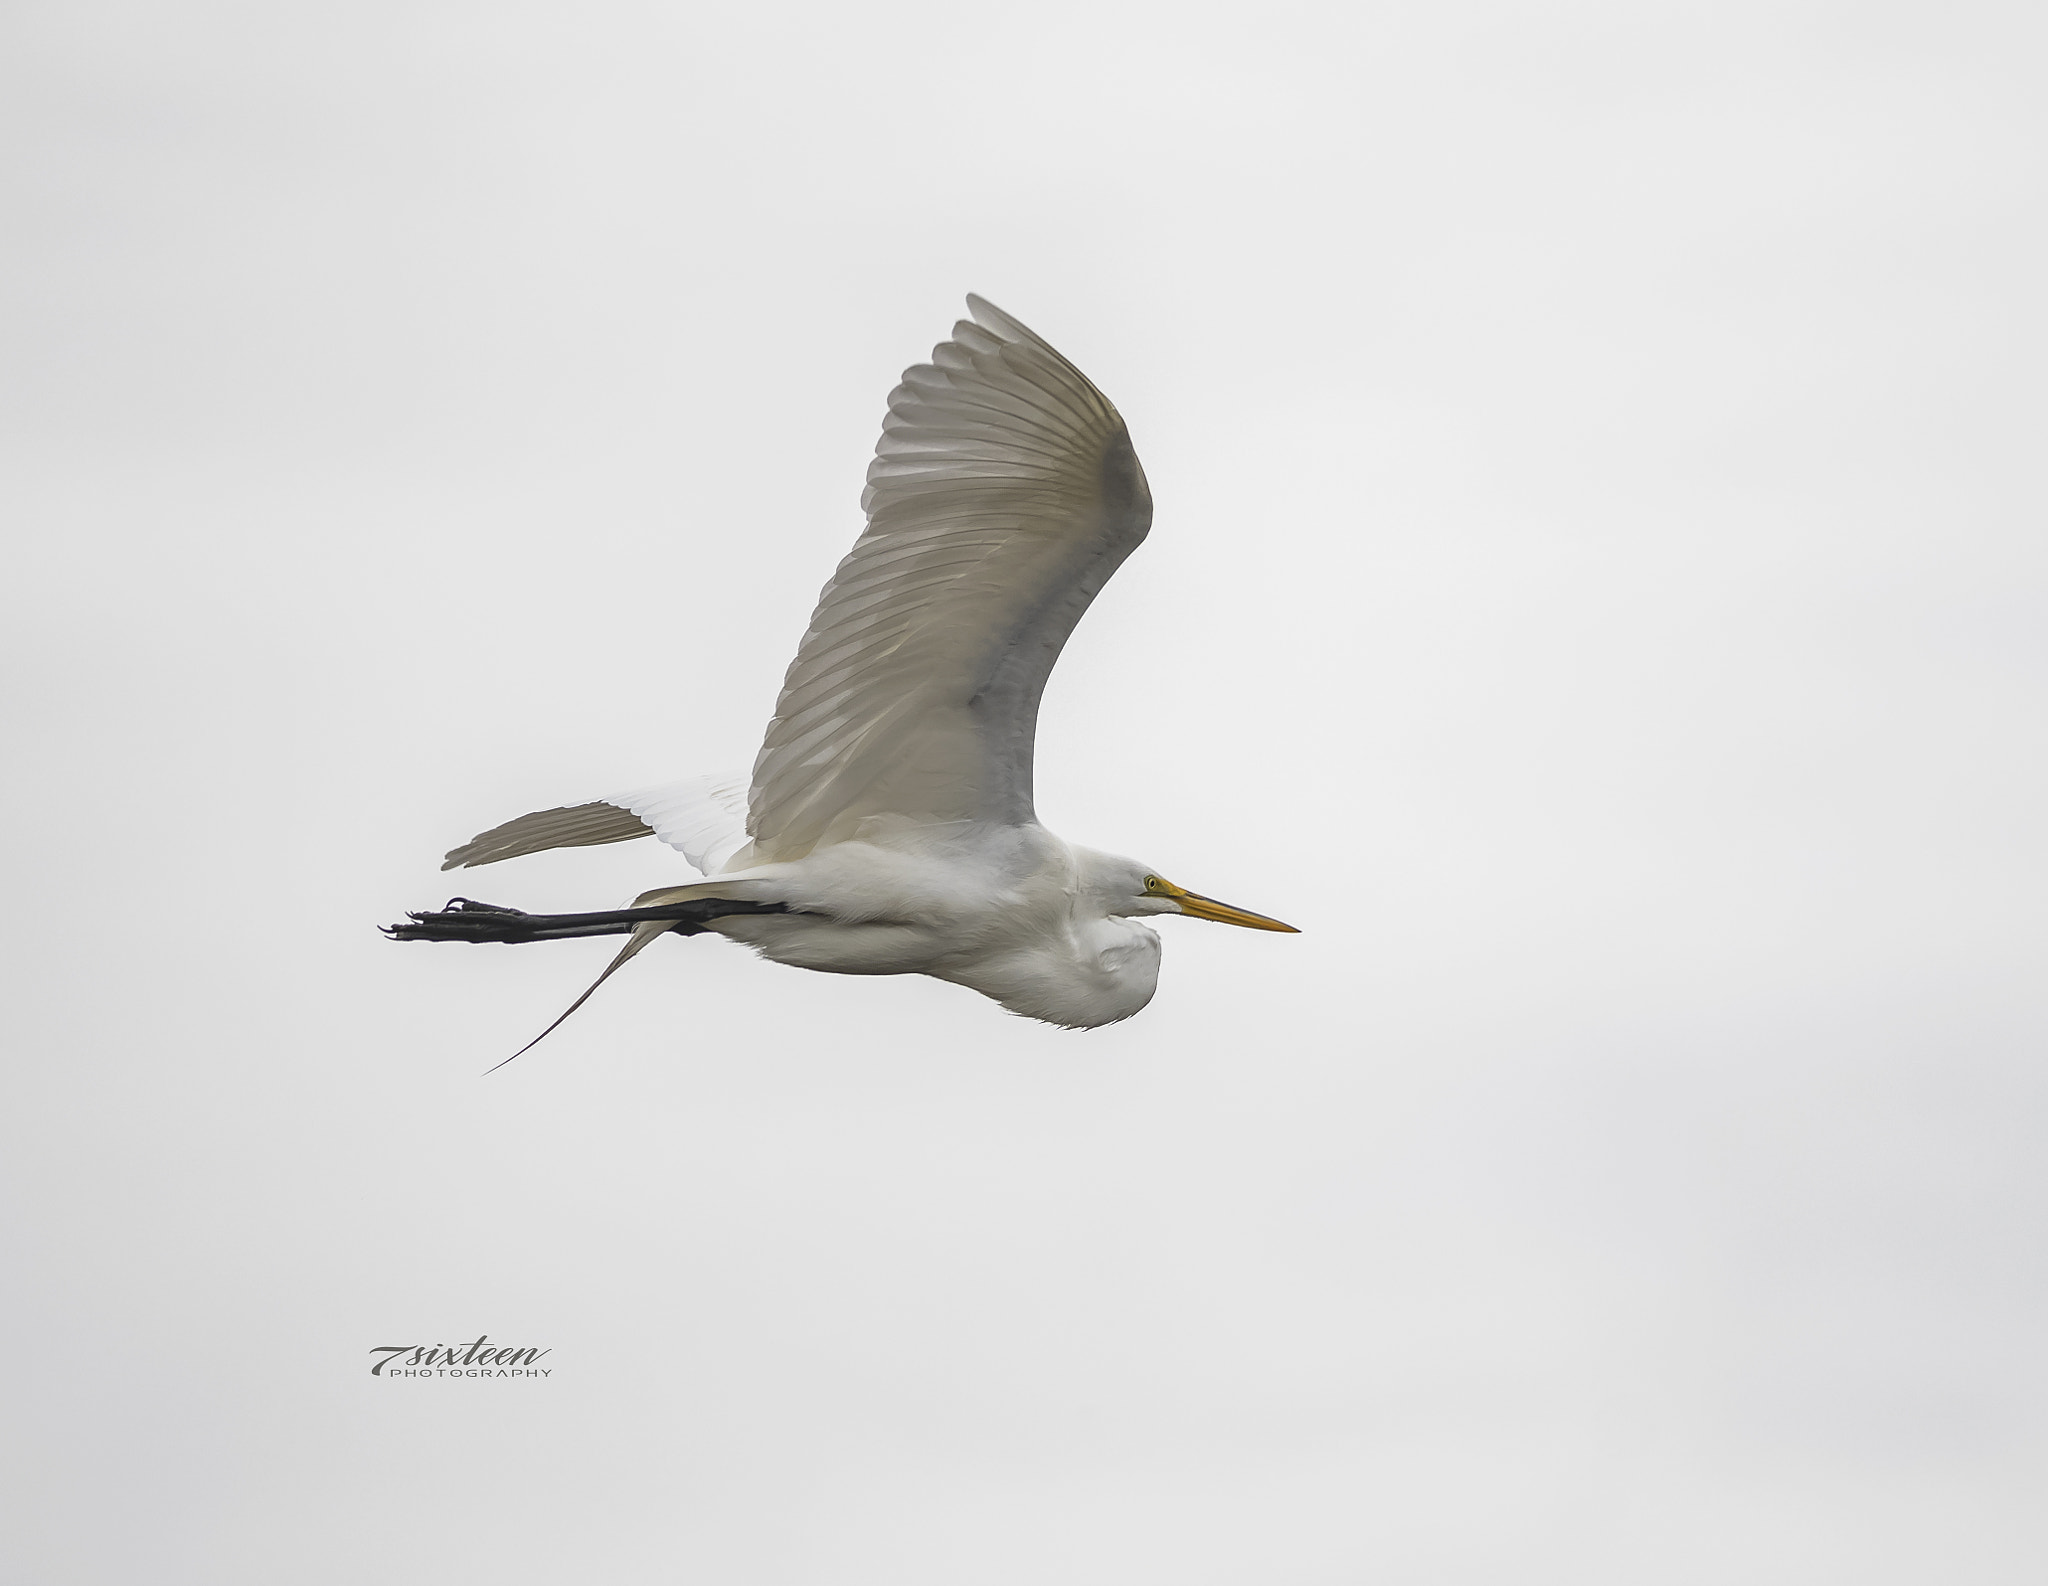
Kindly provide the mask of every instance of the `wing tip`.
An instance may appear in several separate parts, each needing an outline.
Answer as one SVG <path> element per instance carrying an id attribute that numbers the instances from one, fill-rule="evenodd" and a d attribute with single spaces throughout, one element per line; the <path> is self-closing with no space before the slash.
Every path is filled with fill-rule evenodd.
<path id="1" fill-rule="evenodd" d="M 965 300 L 973 322 L 985 330 L 996 333 L 1006 340 L 1051 349 L 1044 339 L 1020 321 L 977 293 L 968 292 Z"/>
<path id="2" fill-rule="evenodd" d="M 604 799 L 575 806 L 564 806 L 530 813 L 481 833 L 445 854 L 441 870 L 473 867 L 560 847 L 596 846 L 636 839 L 650 834 L 653 829 L 631 812 Z"/>

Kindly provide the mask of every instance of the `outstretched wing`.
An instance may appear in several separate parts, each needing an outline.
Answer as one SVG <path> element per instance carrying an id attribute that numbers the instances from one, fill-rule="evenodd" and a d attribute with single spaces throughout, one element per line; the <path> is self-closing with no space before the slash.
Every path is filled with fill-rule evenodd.
<path id="1" fill-rule="evenodd" d="M 826 587 L 786 680 L 753 773 L 748 820 L 753 862 L 787 860 L 849 835 L 870 816 L 1021 823 L 1033 819 L 1032 760 L 1037 709 L 1050 670 L 1084 610 L 1149 529 L 1152 502 L 1121 415 L 1084 375 L 1035 333 L 979 297 L 968 297 L 972 315 L 894 390 L 863 500 L 868 526 Z"/>

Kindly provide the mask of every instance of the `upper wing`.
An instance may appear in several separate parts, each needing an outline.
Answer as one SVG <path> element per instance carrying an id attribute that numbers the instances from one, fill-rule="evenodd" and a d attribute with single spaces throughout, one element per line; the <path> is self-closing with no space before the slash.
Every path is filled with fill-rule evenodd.
<path id="1" fill-rule="evenodd" d="M 1035 719 L 1045 680 L 1080 615 L 1150 528 L 1150 492 L 1119 413 L 1074 366 L 1029 329 L 978 297 L 968 297 L 972 315 L 894 390 L 863 500 L 869 525 L 825 588 L 785 683 L 753 772 L 748 820 L 753 862 L 787 860 L 848 835 L 868 816 L 1031 821 Z"/>

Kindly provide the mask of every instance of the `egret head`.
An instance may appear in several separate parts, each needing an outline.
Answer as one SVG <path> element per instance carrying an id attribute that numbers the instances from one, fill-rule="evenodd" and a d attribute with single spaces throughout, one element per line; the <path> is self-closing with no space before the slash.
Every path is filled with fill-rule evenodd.
<path id="1" fill-rule="evenodd" d="M 1184 889 L 1135 861 L 1103 855 L 1087 854 L 1085 872 L 1088 891 L 1101 903 L 1106 914 L 1123 918 L 1160 914 L 1175 914 L 1262 930 L 1295 933 L 1298 928 Z"/>

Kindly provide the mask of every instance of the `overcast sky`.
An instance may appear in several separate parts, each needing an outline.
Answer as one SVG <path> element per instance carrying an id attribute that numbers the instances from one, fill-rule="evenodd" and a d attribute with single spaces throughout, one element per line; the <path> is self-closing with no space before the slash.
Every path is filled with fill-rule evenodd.
<path id="1" fill-rule="evenodd" d="M 45 1583 L 721 1586 L 1812 1586 L 2048 1579 L 2044 943 L 2044 28 L 2020 5 L 1644 4 L 789 6 L 209 3 L 27 0 L 0 22 L 5 566 L 8 1087 L 0 1106 L 7 1579 Z M 689 872 L 649 842 L 438 875 L 441 851 L 522 811 L 749 761 L 818 589 L 846 547 L 888 387 L 946 331 L 973 289 L 1025 320 L 1092 376 L 1125 413 L 1157 498 L 1155 530 L 1080 628 L 1044 702 L 1038 807 L 1053 829 L 1305 929 L 1295 938 L 1169 920 L 1160 995 L 1135 1022 L 1079 1036 L 1017 1020 L 955 986 L 800 974 L 709 938 L 658 943 L 540 1049 L 482 1080 L 591 979 L 612 945 L 392 946 L 371 928 L 455 891 L 532 909 L 603 908 Z M 543 1380 L 371 1378 L 372 1348 L 480 1337 L 551 1350 Z"/>

